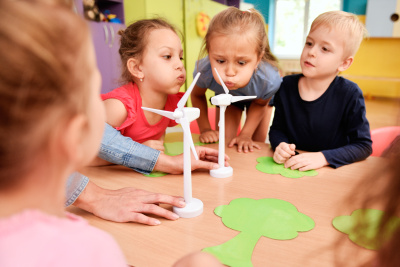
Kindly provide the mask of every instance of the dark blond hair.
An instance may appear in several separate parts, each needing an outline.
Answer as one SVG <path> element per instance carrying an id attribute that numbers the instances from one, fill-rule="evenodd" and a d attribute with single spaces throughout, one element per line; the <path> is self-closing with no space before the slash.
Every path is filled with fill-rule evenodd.
<path id="1" fill-rule="evenodd" d="M 121 36 L 120 41 L 120 47 L 119 52 L 121 60 L 121 69 L 122 67 L 121 82 L 126 83 L 133 81 L 132 76 L 127 67 L 127 63 L 130 58 L 134 58 L 140 62 L 141 62 L 144 51 L 148 42 L 148 37 L 151 31 L 157 29 L 168 29 L 174 32 L 178 35 L 178 32 L 174 26 L 169 23 L 164 19 L 160 18 L 153 19 L 145 19 L 137 21 L 129 26 L 124 30 L 121 30 L 117 33 Z"/>
<path id="2" fill-rule="evenodd" d="M 259 56 L 264 52 L 262 60 L 267 62 L 276 67 L 278 60 L 271 52 L 267 35 L 263 16 L 255 9 L 250 9 L 246 11 L 242 11 L 235 7 L 229 7 L 213 17 L 211 21 L 206 35 L 204 39 L 199 58 L 203 58 L 209 52 L 211 39 L 215 36 L 221 35 L 240 34 L 244 34 L 249 32 L 253 32 L 255 46 L 257 55 Z"/>
<path id="3" fill-rule="evenodd" d="M 89 92 L 85 75 L 87 58 L 82 43 L 89 40 L 89 32 L 85 23 L 65 5 L 55 1 L 0 1 L 0 133 L 0 188 L 15 184 L 18 179 L 29 172 L 35 164 L 35 159 L 42 151 L 46 150 L 53 125 L 73 117 L 76 114 L 84 113 L 89 99 Z"/>
<path id="4" fill-rule="evenodd" d="M 327 27 L 330 29 L 335 28 L 342 32 L 346 35 L 345 42 L 345 53 L 346 57 L 354 56 L 356 53 L 363 39 L 367 36 L 367 32 L 365 26 L 361 22 L 356 15 L 347 12 L 341 11 L 330 11 L 321 14 L 314 20 L 311 26 L 310 31 L 311 32 L 318 28 L 322 26 Z"/>

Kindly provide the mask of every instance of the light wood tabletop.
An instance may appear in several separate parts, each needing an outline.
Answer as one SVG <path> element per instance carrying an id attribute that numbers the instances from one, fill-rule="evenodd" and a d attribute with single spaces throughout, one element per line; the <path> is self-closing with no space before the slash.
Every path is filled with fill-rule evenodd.
<path id="1" fill-rule="evenodd" d="M 357 208 L 343 202 L 348 194 L 352 192 L 354 186 L 383 159 L 374 157 L 336 169 L 325 167 L 318 170 L 317 176 L 294 179 L 260 172 L 256 169 L 257 157 L 272 156 L 272 151 L 268 144 L 259 143 L 262 149 L 249 153 L 238 153 L 235 148 L 227 148 L 226 152 L 230 157 L 230 164 L 233 168 L 233 177 L 220 179 L 211 177 L 207 171 L 199 170 L 192 173 L 193 196 L 204 202 L 204 213 L 194 218 L 171 221 L 161 218 L 161 226 L 148 226 L 135 223 L 116 223 L 104 220 L 75 207 L 71 207 L 67 210 L 87 219 L 91 224 L 108 232 L 114 237 L 121 247 L 129 265 L 140 267 L 170 266 L 179 258 L 190 252 L 199 251 L 204 248 L 219 245 L 235 237 L 239 232 L 226 227 L 218 216 L 213 213 L 217 206 L 229 204 L 233 200 L 239 198 L 250 198 L 254 199 L 273 198 L 284 200 L 294 204 L 300 212 L 312 218 L 315 222 L 315 227 L 310 231 L 301 233 L 293 240 L 276 240 L 265 237 L 260 238 L 252 254 L 252 262 L 254 266 L 334 266 L 335 253 L 332 248 L 333 243 L 343 234 L 332 228 L 332 218 L 341 215 L 348 215 Z M 183 196 L 183 175 L 171 175 L 155 178 L 147 177 L 121 166 L 110 166 L 106 167 L 87 167 L 82 172 L 99 186 L 110 189 L 117 189 L 125 187 L 133 187 L 166 194 Z M 346 240 L 340 245 L 351 248 L 358 248 L 350 241 Z M 371 255 L 371 251 L 360 249 L 362 254 Z M 207 145 L 217 150 L 217 144 Z"/>

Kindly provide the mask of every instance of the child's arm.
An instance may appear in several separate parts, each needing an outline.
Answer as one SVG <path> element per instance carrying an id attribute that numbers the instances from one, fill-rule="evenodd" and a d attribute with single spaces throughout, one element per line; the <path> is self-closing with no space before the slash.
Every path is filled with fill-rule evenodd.
<path id="1" fill-rule="evenodd" d="M 201 134 L 199 138 L 201 142 L 206 143 L 210 143 L 217 142 L 219 138 L 218 131 L 212 130 L 210 123 L 208 119 L 208 111 L 207 102 L 206 98 L 205 93 L 207 89 L 201 88 L 195 85 L 193 90 L 191 94 L 191 99 L 193 106 L 200 109 L 200 116 L 197 121 L 199 128 Z"/>
<path id="2" fill-rule="evenodd" d="M 248 112 L 247 111 L 246 120 L 242 130 L 238 136 L 234 138 L 230 141 L 228 146 L 231 147 L 237 144 L 238 148 L 238 152 L 244 151 L 245 153 L 249 151 L 252 152 L 254 147 L 260 150 L 260 146 L 254 143 L 253 142 L 252 137 L 256 129 L 259 125 L 262 119 L 266 112 L 268 105 L 269 100 L 256 99 L 251 102 Z"/>
<path id="3" fill-rule="evenodd" d="M 104 101 L 105 110 L 106 114 L 106 122 L 110 125 L 115 128 L 121 126 L 124 121 L 126 120 L 128 113 L 124 105 L 121 101 L 116 99 L 111 98 Z"/>

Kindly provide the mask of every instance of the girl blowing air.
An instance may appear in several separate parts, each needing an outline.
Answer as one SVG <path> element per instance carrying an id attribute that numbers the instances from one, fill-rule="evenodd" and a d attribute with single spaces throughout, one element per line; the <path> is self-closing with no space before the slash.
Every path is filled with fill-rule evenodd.
<path id="1" fill-rule="evenodd" d="M 194 73 L 201 72 L 201 75 L 191 94 L 192 105 L 201 109 L 200 116 L 197 120 L 201 132 L 200 141 L 207 143 L 218 141 L 218 131 L 212 130 L 208 120 L 207 105 L 205 94 L 207 88 L 213 91 L 218 95 L 224 92 L 214 68 L 216 68 L 222 79 L 232 95 L 245 96 L 256 96 L 256 98 L 249 101 L 236 102 L 227 107 L 226 114 L 226 138 L 229 148 L 237 144 L 239 152 L 247 152 L 260 147 L 252 141 L 265 142 L 269 124 L 270 115 L 267 105 L 270 99 L 277 91 L 281 83 L 281 79 L 277 67 L 277 60 L 271 52 L 262 15 L 254 9 L 242 11 L 234 7 L 230 7 L 215 16 L 210 23 L 208 31 L 205 37 L 201 55 L 209 54 L 197 62 Z M 240 123 L 242 112 L 246 108 L 246 121 L 240 133 L 236 135 Z"/>
<path id="2" fill-rule="evenodd" d="M 159 150 L 164 151 L 163 142 L 164 134 L 167 127 L 175 126 L 176 122 L 157 114 L 142 110 L 141 106 L 172 111 L 174 110 L 184 93 L 178 93 L 186 78 L 186 72 L 182 61 L 183 53 L 181 42 L 174 28 L 164 20 L 158 19 L 137 21 L 118 33 L 121 35 L 121 43 L 119 51 L 122 63 L 122 79 L 126 84 L 102 96 L 106 110 L 106 121 L 124 135 L 131 138 L 135 141 Z"/>

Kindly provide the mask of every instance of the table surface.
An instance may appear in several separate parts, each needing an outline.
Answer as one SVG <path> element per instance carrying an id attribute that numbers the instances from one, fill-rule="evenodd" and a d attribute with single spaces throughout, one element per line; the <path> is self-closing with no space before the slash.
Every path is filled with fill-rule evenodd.
<path id="1" fill-rule="evenodd" d="M 257 157 L 272 156 L 272 151 L 268 144 L 259 143 L 262 148 L 251 153 L 238 153 L 236 148 L 226 149 L 226 154 L 230 155 L 230 164 L 233 168 L 233 177 L 221 179 L 211 177 L 207 170 L 199 170 L 192 173 L 193 197 L 200 199 L 204 204 L 203 214 L 194 218 L 171 221 L 161 218 L 161 226 L 150 226 L 133 223 L 115 223 L 101 219 L 76 207 L 70 207 L 68 210 L 86 218 L 91 224 L 108 232 L 117 240 L 125 255 L 129 265 L 140 267 L 170 266 L 179 258 L 188 253 L 201 250 L 206 247 L 219 245 L 235 237 L 239 232 L 226 227 L 213 211 L 218 205 L 227 205 L 232 200 L 238 198 L 275 198 L 287 201 L 295 205 L 299 211 L 311 217 L 315 222 L 315 228 L 307 232 L 302 232 L 293 240 L 275 240 L 265 237 L 260 238 L 253 252 L 252 259 L 253 266 L 334 266 L 335 252 L 332 246 L 342 234 L 333 228 L 331 223 L 333 218 L 340 215 L 348 215 L 358 207 L 353 207 L 345 202 L 346 198 L 365 175 L 372 171 L 381 158 L 371 157 L 363 161 L 334 169 L 329 167 L 319 168 L 317 176 L 292 179 L 277 175 L 267 174 L 256 170 Z M 87 167 L 83 171 L 93 182 L 104 188 L 117 189 L 124 187 L 133 187 L 166 194 L 183 196 L 183 175 L 170 175 L 155 178 L 147 177 L 121 166 L 108 166 L 106 167 Z M 372 255 L 372 252 L 358 247 L 346 238 L 341 247 L 359 250 L 364 255 Z M 207 146 L 218 149 L 216 143 Z"/>

